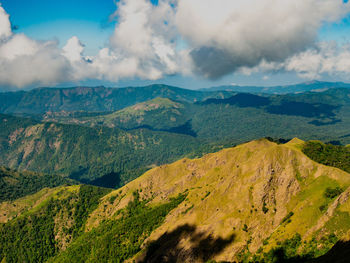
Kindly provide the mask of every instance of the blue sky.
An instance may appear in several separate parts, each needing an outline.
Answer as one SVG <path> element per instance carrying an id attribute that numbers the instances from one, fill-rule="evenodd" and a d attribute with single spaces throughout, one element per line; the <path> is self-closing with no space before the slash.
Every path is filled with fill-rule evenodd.
<path id="1" fill-rule="evenodd" d="M 23 33 L 30 38 L 37 40 L 58 40 L 61 48 L 73 36 L 77 36 L 85 46 L 84 54 L 90 56 L 96 55 L 99 50 L 107 46 L 110 38 L 114 31 L 116 23 L 115 19 L 111 21 L 110 17 L 116 10 L 116 3 L 112 0 L 40 0 L 0 0 L 3 7 L 10 16 L 10 20 L 15 33 Z M 200 75 L 188 76 L 184 76 L 180 74 L 173 76 L 161 78 L 157 80 L 148 80 L 136 78 L 127 78 L 116 81 L 118 82 L 107 80 L 80 80 L 79 84 L 93 85 L 102 84 L 113 86 L 142 85 L 153 83 L 165 83 L 190 88 L 200 88 L 221 85 L 233 84 L 246 85 L 271 85 L 288 84 L 298 82 L 307 81 L 293 72 L 285 72 L 276 70 L 272 73 L 262 73 L 258 72 L 250 75 L 246 75 L 238 73 L 227 74 L 215 80 L 209 80 Z M 341 44 L 350 43 L 350 15 L 339 22 L 325 24 L 319 30 L 318 41 L 335 41 Z M 319 79 L 335 81 L 339 80 L 339 76 L 334 76 L 327 74 L 323 74 Z M 70 82 L 61 82 L 56 85 L 70 85 Z M 153 4 L 157 6 L 158 0 L 152 0 Z"/>
<path id="2" fill-rule="evenodd" d="M 17 32 L 22 32 L 35 39 L 41 40 L 45 40 L 57 38 L 62 46 L 70 37 L 74 35 L 78 36 L 81 41 L 86 44 L 87 49 L 86 52 L 89 55 L 96 53 L 100 47 L 104 45 L 108 38 L 112 34 L 114 22 L 109 21 L 109 16 L 115 11 L 116 6 L 113 0 L 75 0 L 71 1 L 63 0 L 58 1 L 56 0 L 2 0 L 1 2 L 6 11 L 10 14 L 12 25 L 18 26 Z"/>

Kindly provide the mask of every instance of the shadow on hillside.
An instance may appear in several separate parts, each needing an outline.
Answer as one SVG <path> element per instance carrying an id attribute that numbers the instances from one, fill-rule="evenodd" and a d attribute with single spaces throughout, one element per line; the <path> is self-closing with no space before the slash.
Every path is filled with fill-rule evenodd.
<path id="1" fill-rule="evenodd" d="M 171 232 L 163 234 L 160 238 L 151 243 L 142 257 L 136 262 L 152 263 L 165 262 L 169 263 L 176 262 L 206 262 L 213 257 L 221 252 L 230 244 L 235 240 L 235 234 L 226 239 L 220 238 L 216 238 L 210 235 L 196 231 L 196 226 L 185 224 Z M 182 240 L 186 240 L 186 243 L 191 243 L 191 248 L 184 248 L 180 244 Z"/>
<path id="2" fill-rule="evenodd" d="M 271 105 L 272 102 L 270 98 L 265 97 L 257 95 L 245 93 L 240 93 L 229 98 L 221 99 L 209 99 L 205 101 L 199 103 L 204 105 L 209 104 L 228 104 L 237 106 L 241 108 L 250 107 L 256 108 L 260 108 L 264 107 L 264 110 L 268 113 L 273 114 L 294 116 L 298 116 L 310 118 L 319 118 L 322 120 L 314 120 L 309 123 L 317 126 L 332 125 L 342 121 L 337 119 L 336 120 L 336 115 L 335 110 L 337 110 L 341 107 L 328 104 L 320 103 L 310 103 L 294 101 L 283 100 L 277 105 Z M 325 119 L 330 119 L 326 122 Z"/>
<path id="3" fill-rule="evenodd" d="M 116 188 L 120 186 L 121 182 L 119 173 L 112 172 L 107 174 L 106 174 L 103 176 L 92 181 L 86 182 L 89 184 L 96 186 L 108 188 Z"/>
<path id="4" fill-rule="evenodd" d="M 319 103 L 310 103 L 291 101 L 282 101 L 280 105 L 274 105 L 270 106 L 265 110 L 269 113 L 274 114 L 286 115 L 306 117 L 310 118 L 314 117 L 321 118 L 329 118 L 333 120 L 336 115 L 334 112 L 336 110 L 340 107 L 327 104 Z M 318 122 L 314 124 L 319 124 Z"/>
<path id="5" fill-rule="evenodd" d="M 332 247 L 333 248 L 324 255 L 318 258 L 308 261 L 311 263 L 329 263 L 346 263 L 350 262 L 350 241 L 345 242 L 343 241 L 339 241 Z"/>
<path id="6" fill-rule="evenodd" d="M 342 120 L 338 119 L 333 119 L 329 121 L 324 121 L 316 120 L 310 121 L 309 124 L 311 124 L 315 126 L 320 126 L 318 127 L 323 126 L 332 125 L 342 122 Z"/>
<path id="7" fill-rule="evenodd" d="M 286 255 L 286 251 L 282 248 L 278 248 L 273 250 L 267 262 L 286 263 L 346 263 L 350 262 L 350 241 L 344 242 L 339 240 L 326 254 L 322 256 L 314 259 L 311 255 L 302 257 L 300 256 L 289 258 Z"/>
<path id="8" fill-rule="evenodd" d="M 143 125 L 131 128 L 132 129 L 126 129 L 127 131 L 141 129 L 147 129 L 153 131 L 158 131 L 174 133 L 188 135 L 193 137 L 197 137 L 197 133 L 193 130 L 192 125 L 192 120 L 188 120 L 187 122 L 179 126 L 174 127 L 167 129 L 157 129 L 152 127 L 148 125 Z"/>
<path id="9" fill-rule="evenodd" d="M 69 179 L 70 178 L 74 180 L 80 181 L 81 177 L 89 171 L 89 169 L 88 168 L 80 167 L 79 167 L 80 169 L 73 172 L 69 175 Z"/>
<path id="10" fill-rule="evenodd" d="M 309 257 L 305 257 L 297 256 L 292 258 L 288 257 L 286 252 L 284 248 L 282 247 L 274 249 L 273 250 L 269 252 L 267 257 L 266 257 L 264 262 L 284 263 L 303 263 L 310 262 L 310 258 Z"/>
<path id="11" fill-rule="evenodd" d="M 208 99 L 204 102 L 200 102 L 200 104 L 224 104 L 235 105 L 242 108 L 249 107 L 259 108 L 263 106 L 266 106 L 270 104 L 270 99 L 268 98 L 252 94 L 246 93 L 240 93 L 238 94 L 233 96 L 229 98 L 223 99 Z"/>

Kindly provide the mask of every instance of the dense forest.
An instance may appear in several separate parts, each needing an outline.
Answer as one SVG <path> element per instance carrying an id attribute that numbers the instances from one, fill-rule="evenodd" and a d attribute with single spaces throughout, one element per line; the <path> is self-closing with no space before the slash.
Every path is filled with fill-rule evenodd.
<path id="1" fill-rule="evenodd" d="M 47 112 L 42 115 L 44 119 L 36 120 L 0 114 L 0 165 L 21 170 L 29 170 L 51 174 L 60 174 L 82 182 L 105 187 L 119 187 L 136 178 L 152 167 L 171 162 L 183 157 L 199 157 L 208 152 L 214 152 L 223 148 L 266 136 L 281 138 L 289 138 L 298 137 L 304 140 L 315 139 L 326 141 L 337 141 L 343 144 L 349 143 L 350 117 L 349 89 L 333 89 L 323 92 L 309 92 L 301 94 L 273 95 L 239 94 L 220 96 L 216 93 L 210 98 L 208 93 L 194 92 L 157 86 L 151 96 L 164 95 L 165 99 L 157 97 L 151 100 L 135 104 L 117 111 L 95 112 L 91 109 L 80 105 L 82 111 L 76 112 Z M 58 103 L 72 110 L 76 106 L 73 102 L 75 89 L 58 89 L 50 90 L 44 89 L 24 94 L 27 99 L 32 98 L 33 94 L 44 92 L 49 98 L 58 92 L 68 98 Z M 78 96 L 86 99 L 107 90 L 97 88 Z M 100 105 L 106 98 L 98 97 L 100 102 L 94 101 L 91 105 Z M 30 117 L 41 119 L 40 114 Z M 137 92 L 143 92 L 130 89 L 130 93 Z M 42 106 L 39 100 L 37 107 Z M 152 86 L 144 90 L 152 90 Z M 147 98 L 141 96 L 140 101 Z"/>
<path id="2" fill-rule="evenodd" d="M 62 174 L 85 183 L 91 183 L 108 187 L 117 187 L 137 177 L 150 167 L 173 161 L 201 148 L 196 139 L 188 135 L 165 132 L 155 132 L 145 129 L 140 129 L 128 132 L 115 128 L 99 127 L 93 128 L 74 125 L 68 125 L 52 123 L 40 123 L 22 118 L 0 115 L 0 122 L 0 164 L 12 168 L 23 170 L 28 170 L 50 174 Z"/>
<path id="3" fill-rule="evenodd" d="M 207 143 L 229 140 L 237 144 L 266 136 L 288 138 L 298 137 L 304 140 L 318 139 L 324 141 L 337 140 L 344 144 L 350 143 L 349 131 L 350 127 L 350 108 L 349 89 L 332 89 L 324 92 L 310 92 L 299 94 L 271 95 L 264 94 L 260 95 L 243 93 L 221 98 L 210 98 L 192 103 L 180 99 L 158 98 L 133 105 L 111 113 L 109 112 L 104 113 L 99 112 L 97 116 L 77 116 L 70 114 L 59 112 L 44 115 L 41 120 L 92 126 L 98 126 L 117 127 L 128 130 L 144 128 L 154 131 L 168 131 L 172 133 L 177 133 L 190 135 Z"/>
<path id="4" fill-rule="evenodd" d="M 24 171 L 25 172 L 21 172 L 0 166 L 0 203 L 4 201 L 14 200 L 27 195 L 33 194 L 46 187 L 54 188 L 61 185 L 69 185 L 77 182 L 61 176 L 52 174 L 53 175 L 47 175 Z"/>
<path id="5" fill-rule="evenodd" d="M 5 224 L 0 224 L 0 262 L 16 262 L 108 262 L 112 257 L 114 262 L 122 262 L 139 252 L 144 240 L 161 224 L 167 214 L 185 199 L 185 195 L 180 195 L 176 198 L 172 198 L 166 203 L 150 207 L 146 204 L 151 200 L 141 200 L 138 193 L 134 192 L 134 198 L 125 209 L 119 211 L 117 218 L 102 222 L 99 227 L 89 232 L 84 231 L 86 221 L 89 215 L 97 206 L 101 197 L 107 194 L 111 190 L 90 186 L 81 185 L 77 191 L 64 188 L 54 196 L 49 199 L 39 208 L 15 219 Z"/>
<path id="6" fill-rule="evenodd" d="M 64 188 L 45 202 L 37 209 L 30 211 L 26 214 L 12 220 L 5 224 L 0 224 L 0 262 L 44 262 L 51 257 L 57 254 L 60 248 L 82 234 L 84 230 L 85 223 L 89 214 L 97 207 L 100 198 L 111 190 L 90 186 L 81 185 L 77 191 L 68 191 Z M 56 224 L 61 224 L 59 230 Z M 58 236 L 62 237 L 58 242 Z"/>
<path id="7" fill-rule="evenodd" d="M 217 98 L 230 96 L 234 92 L 218 91 L 213 92 L 207 91 L 199 91 L 184 89 L 166 85 L 157 84 L 141 87 L 109 88 L 101 86 L 97 87 L 83 87 L 61 88 L 39 88 L 28 91 L 8 92 L 0 92 L 0 112 L 10 114 L 16 114 L 33 115 L 44 114 L 47 112 L 56 112 L 63 111 L 67 112 L 80 111 L 90 111 L 97 112 L 118 110 L 132 105 L 159 97 L 161 97 L 190 102 L 202 101 L 208 98 Z"/>
<path id="8" fill-rule="evenodd" d="M 302 150 L 308 157 L 317 162 L 328 166 L 332 166 L 343 170 L 350 173 L 350 147 L 346 146 L 327 144 L 317 141 L 310 141 L 306 142 Z"/>
<path id="9" fill-rule="evenodd" d="M 151 232 L 162 224 L 166 216 L 171 210 L 175 208 L 185 199 L 186 195 L 180 195 L 163 204 L 149 207 L 147 204 L 150 200 L 140 200 L 138 192 L 134 192 L 134 201 L 131 201 L 125 209 L 119 212 L 120 216 L 116 219 L 106 221 L 97 228 L 89 232 L 84 234 L 71 244 L 69 248 L 48 262 L 108 262 L 112 259 L 115 262 L 123 262 L 127 259 L 133 256 L 141 250 L 141 246 L 146 238 L 151 234 Z"/>
<path id="10" fill-rule="evenodd" d="M 66 185 L 50 189 L 46 195 L 35 195 L 33 202 L 25 198 L 8 203 L 15 215 L 0 223 L 0 262 L 122 262 L 128 259 L 145 257 L 145 262 L 158 262 L 163 257 L 173 258 L 181 252 L 183 256 L 206 262 L 222 252 L 226 246 L 238 246 L 236 257 L 241 262 L 307 262 L 325 254 L 339 241 L 341 236 L 350 228 L 349 212 L 336 209 L 322 229 L 316 231 L 307 239 L 303 238 L 306 230 L 312 228 L 337 198 L 342 195 L 350 184 L 348 174 L 332 168 L 332 176 L 325 175 L 317 178 L 307 178 L 308 170 L 324 169 L 322 165 L 312 162 L 307 158 L 301 158 L 299 150 L 294 150 L 292 146 L 286 146 L 284 140 L 277 140 L 278 144 L 269 141 L 276 141 L 268 137 L 269 140 L 259 140 L 213 154 L 210 158 L 206 157 L 194 160 L 185 160 L 161 167 L 120 189 L 114 190 L 88 185 L 69 185 L 62 181 Z M 285 191 L 284 186 L 280 185 L 278 178 L 283 175 L 287 180 L 287 184 L 298 182 L 301 186 L 287 204 L 276 199 L 270 190 L 264 188 L 264 195 L 272 194 L 272 200 L 256 198 L 260 182 L 248 183 L 241 181 L 240 177 L 253 175 L 262 162 L 268 166 L 276 163 L 275 153 L 279 154 L 278 165 L 286 164 L 285 158 L 296 158 L 295 165 L 300 174 L 295 175 L 295 170 L 286 167 L 273 173 L 274 180 L 269 176 L 260 178 L 273 185 L 277 192 Z M 4 178 L 16 179 L 20 182 L 29 182 L 27 188 L 22 184 L 23 191 L 34 191 L 36 184 L 39 190 L 46 182 L 45 176 L 29 172 L 23 173 L 2 168 Z M 313 142 L 304 143 L 304 150 L 320 155 L 323 151 L 336 160 L 343 160 L 346 147 L 320 144 L 328 150 L 316 148 L 320 143 Z M 202 225 L 210 225 L 215 229 L 222 229 L 215 223 L 223 216 L 236 219 L 224 221 L 230 227 L 225 227 L 231 235 L 213 236 Z M 161 235 L 158 239 L 145 242 L 152 233 L 161 226 L 166 229 L 178 221 L 187 223 Z M 255 233 L 254 223 L 270 232 L 264 237 L 258 237 L 259 250 L 252 250 L 252 237 Z M 194 247 L 187 250 L 179 245 L 186 236 Z M 28 203 L 28 208 L 16 210 L 17 203 Z M 204 218 L 192 225 L 188 223 L 190 218 Z M 199 173 L 189 172 L 195 164 Z M 305 220 L 306 228 L 299 228 L 299 224 Z M 275 221 L 279 224 L 266 224 L 266 220 Z M 244 200 L 248 202 L 243 204 L 234 200 Z M 232 178 L 232 168 L 237 176 Z M 240 238 L 242 242 L 236 242 L 236 237 Z M 243 160 L 237 167 L 237 160 Z M 172 211 L 170 218 L 164 219 Z M 240 169 L 247 171 L 244 175 Z M 232 195 L 233 199 L 225 200 Z"/>

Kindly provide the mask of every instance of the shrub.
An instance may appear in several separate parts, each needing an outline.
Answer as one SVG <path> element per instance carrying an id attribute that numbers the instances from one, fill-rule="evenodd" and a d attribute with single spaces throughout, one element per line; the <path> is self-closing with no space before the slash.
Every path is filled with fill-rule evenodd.
<path id="1" fill-rule="evenodd" d="M 344 191 L 339 187 L 337 187 L 333 188 L 330 187 L 326 188 L 326 189 L 324 193 L 324 197 L 331 199 L 335 198 L 336 197 L 342 193 Z"/>

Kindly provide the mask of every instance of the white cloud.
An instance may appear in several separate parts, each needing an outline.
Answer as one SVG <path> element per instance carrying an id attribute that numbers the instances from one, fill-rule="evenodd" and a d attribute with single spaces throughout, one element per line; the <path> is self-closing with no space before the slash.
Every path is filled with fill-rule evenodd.
<path id="1" fill-rule="evenodd" d="M 264 60 L 258 65 L 252 68 L 246 67 L 239 68 L 239 73 L 246 75 L 250 75 L 259 72 L 272 74 L 275 72 L 295 72 L 300 77 L 306 79 L 318 79 L 325 75 L 336 77 L 345 80 L 350 80 L 350 44 L 340 45 L 334 41 L 328 42 L 320 42 L 302 52 L 296 54 L 288 58 L 282 62 L 267 62 Z"/>
<path id="2" fill-rule="evenodd" d="M 160 0 L 157 6 L 152 5 L 149 0 L 122 0 L 117 2 L 118 8 L 114 15 L 118 17 L 118 22 L 108 44 L 94 56 L 88 57 L 84 56 L 84 46 L 75 35 L 61 49 L 55 41 L 42 42 L 33 40 L 22 34 L 12 33 L 8 14 L 0 5 L 0 84 L 21 87 L 32 85 L 54 85 L 61 82 L 77 82 L 88 79 L 97 79 L 116 82 L 122 79 L 138 78 L 155 80 L 167 75 L 196 73 L 209 78 L 217 78 L 233 72 L 248 74 L 253 72 L 293 71 L 306 78 L 313 78 L 323 74 L 349 73 L 350 53 L 348 46 L 340 47 L 330 44 L 317 44 L 318 31 L 323 22 L 337 21 L 350 12 L 350 4 L 345 4 L 340 0 L 165 0 Z"/>
<path id="3" fill-rule="evenodd" d="M 341 46 L 334 42 L 323 42 L 316 47 L 305 51 L 290 58 L 285 62 L 283 64 L 284 69 L 288 71 L 294 71 L 298 73 L 301 77 L 309 79 L 313 79 L 318 78 L 323 74 L 333 75 L 344 78 L 349 79 L 348 75 L 350 72 L 350 45 L 348 44 Z"/>
<path id="4" fill-rule="evenodd" d="M 270 62 L 280 62 L 291 56 L 304 50 L 314 44 L 321 24 L 328 21 L 336 21 L 350 11 L 350 7 L 341 0 L 234 0 L 179 0 L 176 15 L 176 21 L 178 29 L 192 47 L 191 55 L 194 62 L 196 71 L 210 78 L 217 78 L 235 71 L 242 67 L 254 67 L 263 61 Z"/>
<path id="5" fill-rule="evenodd" d="M 22 36 L 14 36 L 5 45 L 0 48 L 0 83 L 4 85 L 10 85 L 18 87 L 23 87 L 32 84 L 44 84 L 51 85 L 65 80 L 69 70 L 69 62 L 60 54 L 60 50 L 57 47 L 56 43 L 51 42 L 41 43 L 35 43 L 35 45 L 27 47 L 25 45 L 29 40 Z M 7 45 L 13 43 L 10 49 L 11 53 L 4 53 L 3 47 L 6 49 Z M 18 49 L 13 47 L 24 47 L 24 51 L 22 52 Z"/>
<path id="6" fill-rule="evenodd" d="M 113 15 L 118 16 L 119 23 L 116 26 L 108 47 L 101 49 L 96 56 L 87 58 L 83 56 L 84 47 L 77 37 L 72 37 L 63 48 L 63 55 L 70 61 L 72 69 L 70 79 L 76 80 L 89 79 L 98 79 L 116 82 L 121 79 L 139 77 L 137 78 L 155 80 L 160 78 L 165 75 L 174 74 L 180 71 L 180 65 L 185 65 L 179 60 L 185 56 L 182 51 L 177 52 L 175 39 L 177 38 L 172 20 L 174 16 L 174 10 L 170 5 L 169 1 L 160 2 L 159 6 L 154 6 L 147 0 L 123 0 L 118 3 L 118 7 L 117 12 Z M 185 66 L 181 71 L 185 71 Z"/>
<path id="7" fill-rule="evenodd" d="M 132 66 L 128 68 L 134 72 L 124 72 L 124 74 L 143 78 L 154 79 L 160 78 L 165 74 L 175 74 L 179 71 L 176 50 L 176 45 L 175 41 L 176 37 L 173 20 L 175 10 L 170 5 L 170 1 L 160 1 L 158 6 L 154 6 L 147 0 L 123 0 L 119 2 L 117 14 L 119 23 L 116 27 L 110 41 L 110 52 L 114 53 L 114 57 L 119 58 L 115 61 L 133 61 Z"/>
<path id="8" fill-rule="evenodd" d="M 12 35 L 11 29 L 11 25 L 9 20 L 9 16 L 6 12 L 1 6 L 1 3 L 0 5 L 0 41 L 5 38 L 7 38 Z"/>
<path id="9" fill-rule="evenodd" d="M 53 41 L 41 42 L 32 40 L 23 34 L 14 34 L 11 30 L 11 25 L 9 20 L 9 16 L 0 5 L 0 84 L 18 87 L 23 87 L 32 84 L 49 84 L 51 85 L 66 80 L 70 66 L 69 62 L 61 55 L 61 50 L 57 47 L 57 43 Z"/>
<path id="10" fill-rule="evenodd" d="M 84 47 L 84 46 L 76 36 L 74 36 L 68 40 L 66 44 L 62 49 L 63 49 L 63 54 L 69 61 L 74 62 L 81 61 L 83 55 Z"/>
<path id="11" fill-rule="evenodd" d="M 18 57 L 23 56 L 31 56 L 35 54 L 39 50 L 40 46 L 37 42 L 30 39 L 23 34 L 17 34 L 12 36 L 5 41 L 4 41 L 0 47 L 0 57 L 5 59 L 12 60 Z"/>

